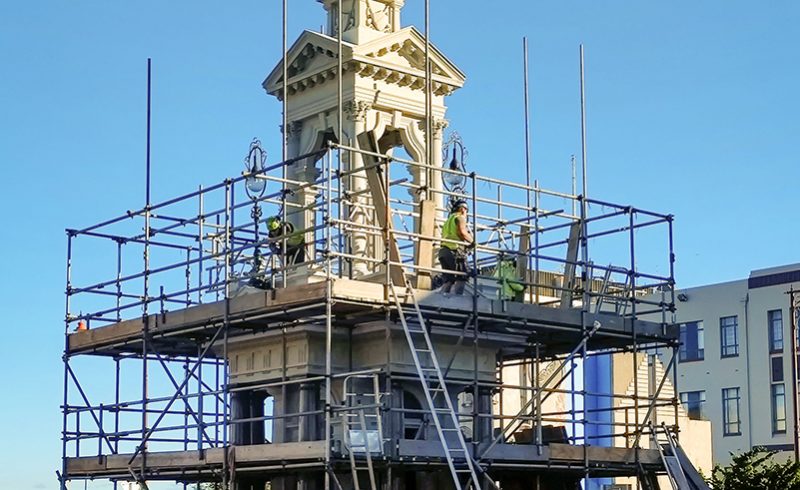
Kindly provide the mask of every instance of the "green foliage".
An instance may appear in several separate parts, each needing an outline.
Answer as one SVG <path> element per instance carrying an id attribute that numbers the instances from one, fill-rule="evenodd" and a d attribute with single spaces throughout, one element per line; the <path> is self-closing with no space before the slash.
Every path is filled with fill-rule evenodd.
<path id="1" fill-rule="evenodd" d="M 763 448 L 755 447 L 749 451 L 733 456 L 731 464 L 724 467 L 716 465 L 712 473 L 712 477 L 706 481 L 715 490 L 800 490 L 800 465 L 792 460 L 781 463 L 773 461 L 774 451 L 768 451 Z"/>

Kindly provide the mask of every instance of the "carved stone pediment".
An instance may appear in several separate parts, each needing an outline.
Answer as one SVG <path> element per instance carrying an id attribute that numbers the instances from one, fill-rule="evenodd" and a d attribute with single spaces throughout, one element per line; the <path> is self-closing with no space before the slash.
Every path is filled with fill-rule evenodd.
<path id="1" fill-rule="evenodd" d="M 338 45 L 336 40 L 326 35 L 311 31 L 304 31 L 298 39 L 292 44 L 287 53 L 288 64 L 287 72 L 290 86 L 295 91 L 301 87 L 304 89 L 336 78 Z M 273 69 L 262 84 L 265 90 L 271 95 L 280 97 L 283 84 L 283 61 L 281 60 Z M 353 57 L 353 44 L 343 43 L 343 58 L 347 60 Z"/>
<path id="2" fill-rule="evenodd" d="M 380 80 L 403 87 L 422 90 L 425 86 L 425 38 L 412 26 L 360 45 L 343 43 L 343 65 L 345 72 L 355 71 L 360 77 Z M 337 73 L 337 62 L 338 46 L 336 40 L 324 34 L 307 31 L 290 47 L 288 54 L 288 89 L 290 95 L 335 80 Z M 432 44 L 430 48 L 433 91 L 434 95 L 448 95 L 464 85 L 465 75 Z M 267 92 L 280 98 L 283 82 L 281 62 L 272 71 L 263 84 Z"/>
<path id="3" fill-rule="evenodd" d="M 378 61 L 408 68 L 424 71 L 425 61 L 425 43 L 423 35 L 413 27 L 409 27 L 390 35 L 385 36 L 369 43 L 357 46 L 356 53 Z M 432 74 L 448 78 L 455 82 L 460 81 L 462 85 L 466 76 L 432 44 L 430 47 Z"/>
<path id="4" fill-rule="evenodd" d="M 380 79 L 403 86 L 410 86 L 415 89 L 423 89 L 425 80 L 425 43 L 423 35 L 413 27 L 408 27 L 370 42 L 354 47 L 355 60 L 359 61 L 358 70 L 359 75 Z M 430 52 L 433 92 L 437 95 L 448 95 L 465 84 L 466 76 L 431 43 Z"/>

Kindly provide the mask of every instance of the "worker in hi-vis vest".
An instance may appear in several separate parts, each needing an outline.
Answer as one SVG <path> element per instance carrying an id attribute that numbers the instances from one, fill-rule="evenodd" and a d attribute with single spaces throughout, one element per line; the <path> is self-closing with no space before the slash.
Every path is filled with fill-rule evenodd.
<path id="1" fill-rule="evenodd" d="M 274 241 L 270 242 L 269 246 L 273 253 L 278 255 L 282 255 L 284 238 L 286 243 L 286 265 L 302 264 L 305 260 L 305 246 L 303 234 L 295 232 L 294 227 L 290 222 L 282 223 L 278 216 L 273 216 L 267 219 L 266 224 L 269 231 L 268 237 Z"/>
<path id="2" fill-rule="evenodd" d="M 467 273 L 467 247 L 472 245 L 474 239 L 468 228 L 467 216 L 468 206 L 466 201 L 458 199 L 452 205 L 450 214 L 442 227 L 442 245 L 438 254 L 440 264 L 443 269 L 463 273 Z M 440 290 L 443 293 L 463 294 L 467 279 L 466 275 L 458 275 L 444 273 L 444 282 Z M 467 245 L 458 242 L 466 242 Z"/>

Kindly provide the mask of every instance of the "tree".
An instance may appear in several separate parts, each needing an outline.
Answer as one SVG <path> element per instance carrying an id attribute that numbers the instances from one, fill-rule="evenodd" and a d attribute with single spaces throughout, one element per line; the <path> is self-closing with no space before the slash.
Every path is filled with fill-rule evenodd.
<path id="1" fill-rule="evenodd" d="M 707 481 L 714 490 L 771 490 L 775 489 L 786 490 L 800 490 L 800 464 L 792 460 L 782 463 L 773 461 L 773 456 L 777 453 L 760 447 L 755 447 L 749 451 L 733 456 L 731 464 L 724 467 L 716 465 L 711 476 Z"/>

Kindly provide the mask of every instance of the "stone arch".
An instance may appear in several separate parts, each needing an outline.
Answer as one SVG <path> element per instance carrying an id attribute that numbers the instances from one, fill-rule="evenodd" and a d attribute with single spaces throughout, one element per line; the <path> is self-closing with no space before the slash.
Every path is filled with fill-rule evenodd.
<path id="1" fill-rule="evenodd" d="M 403 420 L 403 438 L 408 439 L 425 439 L 425 431 L 424 414 L 420 412 L 405 412 L 405 410 L 423 410 L 424 404 L 416 394 L 411 389 L 403 388 Z"/>

